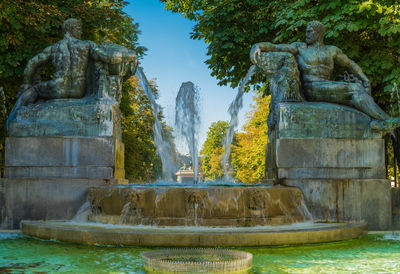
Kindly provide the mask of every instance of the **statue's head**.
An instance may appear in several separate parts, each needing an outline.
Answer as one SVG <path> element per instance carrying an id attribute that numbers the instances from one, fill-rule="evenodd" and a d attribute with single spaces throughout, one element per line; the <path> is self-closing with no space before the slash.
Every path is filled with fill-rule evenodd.
<path id="1" fill-rule="evenodd" d="M 322 42 L 323 42 L 323 40 L 325 32 L 325 27 L 321 22 L 317 21 L 312 21 L 307 24 L 306 33 L 306 40 L 305 40 L 308 45 L 313 44 L 319 41 Z"/>
<path id="2" fill-rule="evenodd" d="M 64 22 L 62 27 L 64 35 L 68 33 L 71 36 L 75 38 L 80 39 L 81 38 L 82 30 L 82 25 L 80 20 L 72 18 L 68 19 Z"/>

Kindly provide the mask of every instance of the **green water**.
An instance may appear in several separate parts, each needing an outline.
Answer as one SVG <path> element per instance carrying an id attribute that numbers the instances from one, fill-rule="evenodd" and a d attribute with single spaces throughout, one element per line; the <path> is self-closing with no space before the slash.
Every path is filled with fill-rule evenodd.
<path id="1" fill-rule="evenodd" d="M 359 239 L 341 242 L 313 245 L 277 247 L 251 248 L 238 249 L 253 253 L 253 269 L 254 273 L 369 273 L 393 273 L 400 272 L 400 235 L 379 235 L 375 234 L 365 236 Z M 58 272 L 80 273 L 84 272 L 99 273 L 144 273 L 139 253 L 153 249 L 147 248 L 123 247 L 106 247 L 79 245 L 39 240 L 15 234 L 0 233 L 0 273 Z"/>

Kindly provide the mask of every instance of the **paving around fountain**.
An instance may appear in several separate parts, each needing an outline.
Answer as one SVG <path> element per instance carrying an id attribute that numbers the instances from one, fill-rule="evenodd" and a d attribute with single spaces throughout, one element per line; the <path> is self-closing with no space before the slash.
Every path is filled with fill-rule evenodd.
<path id="1" fill-rule="evenodd" d="M 134 51 L 119 45 L 107 43 L 98 45 L 93 42 L 80 40 L 81 21 L 69 18 L 63 24 L 64 38 L 28 62 L 18 99 L 6 123 L 9 135 L 6 140 L 4 176 L 1 180 L 1 228 L 8 229 L 0 232 L 0 272 L 15 271 L 98 271 L 105 267 L 112 271 L 143 272 L 142 268 L 131 267 L 122 262 L 127 259 L 141 263 L 139 251 L 146 271 L 155 271 L 160 267 L 191 272 L 202 271 L 230 273 L 237 271 L 318 271 L 327 272 L 344 270 L 326 263 L 329 258 L 320 255 L 326 250 L 332 258 L 342 263 L 349 257 L 348 249 L 365 260 L 381 260 L 384 266 L 373 265 L 368 271 L 400 271 L 400 266 L 390 254 L 384 259 L 379 255 L 364 254 L 361 250 L 384 251 L 400 254 L 400 242 L 397 232 L 383 235 L 381 231 L 400 230 L 400 193 L 398 188 L 392 188 L 386 177 L 383 134 L 400 126 L 398 118 L 390 118 L 373 100 L 368 91 L 369 82 L 360 67 L 335 47 L 323 45 L 325 27 L 318 21 L 308 23 L 306 41 L 280 45 L 264 42 L 254 44 L 249 55 L 253 64 L 241 83 L 236 97 L 229 109 L 231 120 L 225 138 L 225 156 L 221 158 L 226 182 L 203 182 L 199 171 L 198 130 L 200 119 L 198 106 L 199 91 L 192 82 L 183 82 L 176 99 L 176 129 L 189 148 L 193 168 L 191 172 L 180 171 L 171 153 L 173 148 L 162 133 L 162 123 L 159 118 L 161 108 Z M 270 83 L 271 98 L 266 149 L 266 178 L 262 184 L 244 184 L 231 182 L 229 155 L 245 89 L 256 73 L 262 73 Z M 138 76 L 140 84 L 149 100 L 154 115 L 153 138 L 162 163 L 163 181 L 149 184 L 130 184 L 125 177 L 124 155 L 125 149 L 121 133 L 121 112 L 119 108 L 123 81 L 134 74 Z M 45 60 L 55 60 L 56 78 L 45 81 L 32 80 Z M 354 73 L 352 81 L 330 81 L 335 60 Z M 55 258 L 45 263 L 37 261 L 36 249 L 49 256 L 64 248 L 72 254 Z M 76 268 L 66 262 L 76 260 L 86 252 L 79 251 L 78 244 L 88 253 L 83 256 L 87 261 Z M 285 256 L 294 256 L 304 264 L 293 266 Z M 353 265 L 362 270 L 363 260 L 359 258 Z M 268 259 L 274 264 L 267 268 L 263 265 Z M 302 252 L 308 252 L 313 259 L 305 258 Z M 173 181 L 175 174 L 186 177 Z M 159 247 L 179 248 L 161 251 Z M 104 256 L 108 262 L 94 259 Z M 368 235 L 368 230 L 374 230 L 378 233 Z M 235 249 L 224 251 L 220 247 Z"/>

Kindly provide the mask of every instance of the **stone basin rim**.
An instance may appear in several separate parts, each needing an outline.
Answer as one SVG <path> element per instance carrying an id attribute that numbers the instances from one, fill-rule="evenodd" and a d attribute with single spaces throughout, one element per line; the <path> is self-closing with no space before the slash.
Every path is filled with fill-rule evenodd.
<path id="1" fill-rule="evenodd" d="M 41 239 L 54 240 L 64 242 L 81 243 L 91 245 L 155 246 L 176 247 L 184 247 L 241 246 L 266 246 L 307 244 L 329 242 L 353 239 L 364 235 L 367 231 L 367 224 L 364 222 L 355 223 L 331 224 L 326 224 L 326 228 L 309 229 L 277 230 L 274 231 L 268 230 L 251 231 L 251 226 L 248 231 L 233 231 L 232 229 L 228 231 L 202 231 L 196 228 L 196 231 L 189 232 L 185 232 L 179 229 L 173 230 L 169 228 L 160 228 L 159 231 L 148 231 L 137 229 L 118 229 L 84 226 L 78 226 L 76 224 L 65 225 L 65 221 L 55 221 L 51 222 L 41 221 L 21 221 L 22 232 L 27 235 L 33 236 Z"/>

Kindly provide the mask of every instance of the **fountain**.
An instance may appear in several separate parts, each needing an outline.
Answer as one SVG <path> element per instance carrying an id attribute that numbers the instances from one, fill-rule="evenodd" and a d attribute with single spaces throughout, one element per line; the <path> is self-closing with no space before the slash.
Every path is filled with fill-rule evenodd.
<path id="1" fill-rule="evenodd" d="M 251 253 L 233 250 L 213 249 L 195 249 L 171 249 L 152 251 L 142 253 L 142 257 L 144 262 L 144 268 L 150 272 L 167 271 L 173 273 L 177 273 L 181 272 L 186 273 L 247 273 L 251 270 L 253 257 Z"/>
<path id="2" fill-rule="evenodd" d="M 162 132 L 162 127 L 161 123 L 159 119 L 159 115 L 161 108 L 157 103 L 154 93 L 142 69 L 139 67 L 137 70 L 136 75 L 138 76 L 140 85 L 143 89 L 151 104 L 153 114 L 155 121 L 153 127 L 153 133 L 155 145 L 157 149 L 157 153 L 160 157 L 162 162 L 162 173 L 165 180 L 171 181 L 174 174 L 176 170 L 176 164 L 172 156 L 172 150 L 171 145 L 168 141 L 163 139 Z"/>
<path id="3" fill-rule="evenodd" d="M 6 166 L 10 182 L 26 182 L 18 189 L 25 191 L 34 184 L 27 185 L 25 177 L 14 178 L 18 172 L 32 176 L 44 176 L 39 171 L 46 171 L 48 185 L 67 186 L 69 191 L 41 187 L 39 194 L 45 189 L 50 194 L 45 196 L 27 195 L 33 202 L 23 200 L 23 207 L 31 207 L 49 211 L 62 208 L 79 213 L 72 221 L 70 214 L 58 215 L 52 220 L 47 215 L 31 214 L 22 223 L 22 233 L 44 239 L 53 239 L 67 242 L 109 245 L 160 246 L 254 246 L 315 243 L 350 239 L 362 235 L 366 230 L 366 224 L 358 219 L 354 222 L 325 222 L 314 222 L 306 206 L 310 193 L 294 186 L 247 185 L 228 183 L 177 184 L 169 181 L 155 184 L 135 185 L 117 185 L 123 178 L 123 172 L 117 172 L 123 165 L 123 146 L 120 136 L 118 102 L 122 80 L 134 72 L 138 64 L 134 53 L 120 46 L 97 46 L 90 44 L 94 52 L 101 51 L 107 60 L 90 60 L 86 75 L 93 75 L 93 79 L 88 79 L 90 89 L 79 98 L 59 99 L 35 102 L 29 105 L 22 98 L 14 110 L 15 118 L 9 123 L 12 140 L 22 145 L 29 138 L 28 142 L 44 142 L 50 140 L 56 143 L 54 151 L 47 151 L 42 143 L 40 154 L 37 150 L 24 151 L 8 142 L 8 155 L 18 154 L 18 160 L 37 159 L 31 166 Z M 263 53 L 256 65 L 266 70 L 267 75 L 273 74 L 269 82 L 273 85 L 273 103 L 277 103 L 276 99 L 292 101 L 303 97 L 296 96 L 296 71 L 291 65 L 295 64 L 295 59 L 280 53 Z M 175 170 L 168 154 L 170 149 L 162 137 L 160 123 L 158 119 L 159 107 L 143 72 L 139 67 L 136 73 L 145 92 L 152 104 L 152 109 L 155 116 L 154 137 L 158 152 L 162 159 L 164 176 L 168 181 Z M 184 102 L 185 108 L 179 103 L 181 110 L 190 109 L 189 120 L 178 118 L 180 122 L 197 124 L 193 85 L 185 83 L 178 97 L 178 102 Z M 243 82 L 236 100 L 230 109 L 233 116 L 228 141 L 232 139 L 236 119 L 245 85 L 255 70 L 254 65 Z M 79 191 L 79 198 L 57 199 L 77 192 L 72 188 L 83 181 L 88 185 Z M 189 130 L 189 142 L 192 147 L 192 157 L 196 155 L 195 126 Z M 6 208 L 5 213 L 10 211 L 15 223 L 21 218 L 14 206 Z M 96 165 L 102 159 L 114 159 L 105 166 Z M 38 186 L 43 186 L 43 177 L 35 178 Z M 72 106 L 82 111 L 70 113 L 67 108 Z M 51 158 L 59 165 L 47 167 Z M 270 122 L 278 116 L 274 107 Z M 63 107 L 62 112 L 54 110 L 54 105 Z M 82 127 L 82 122 L 91 126 L 89 130 Z M 97 176 L 94 182 L 84 176 Z M 28 96 L 33 91 L 27 86 L 26 91 Z M 64 181 L 58 181 L 60 176 L 64 176 Z M 14 201 L 7 199 L 7 206 Z M 187 95 L 191 100 L 182 100 Z M 106 155 L 101 154 L 108 147 Z M 83 205 L 79 211 L 76 205 Z M 84 203 L 84 197 L 88 197 L 88 201 Z"/>
<path id="4" fill-rule="evenodd" d="M 198 142 L 197 137 L 198 133 L 198 129 L 200 125 L 200 119 L 198 106 L 199 96 L 198 90 L 194 86 L 193 82 L 184 82 L 180 88 L 178 94 L 176 98 L 175 113 L 175 122 L 177 131 L 186 141 L 192 161 L 192 164 L 194 176 L 194 183 L 197 183 L 198 179 L 198 163 L 199 165 L 198 150 L 197 144 Z"/>
<path id="5" fill-rule="evenodd" d="M 229 123 L 229 127 L 226 133 L 224 140 L 225 153 L 222 159 L 222 166 L 224 170 L 224 178 L 227 182 L 233 180 L 229 174 L 229 166 L 228 162 L 231 151 L 231 145 L 233 140 L 235 129 L 237 128 L 239 121 L 238 116 L 239 112 L 243 105 L 243 97 L 245 90 L 246 86 L 251 79 L 251 78 L 256 72 L 257 68 L 256 64 L 250 67 L 250 68 L 247 74 L 241 82 L 239 86 L 238 92 L 235 98 L 229 107 L 228 112 L 231 118 Z"/>

